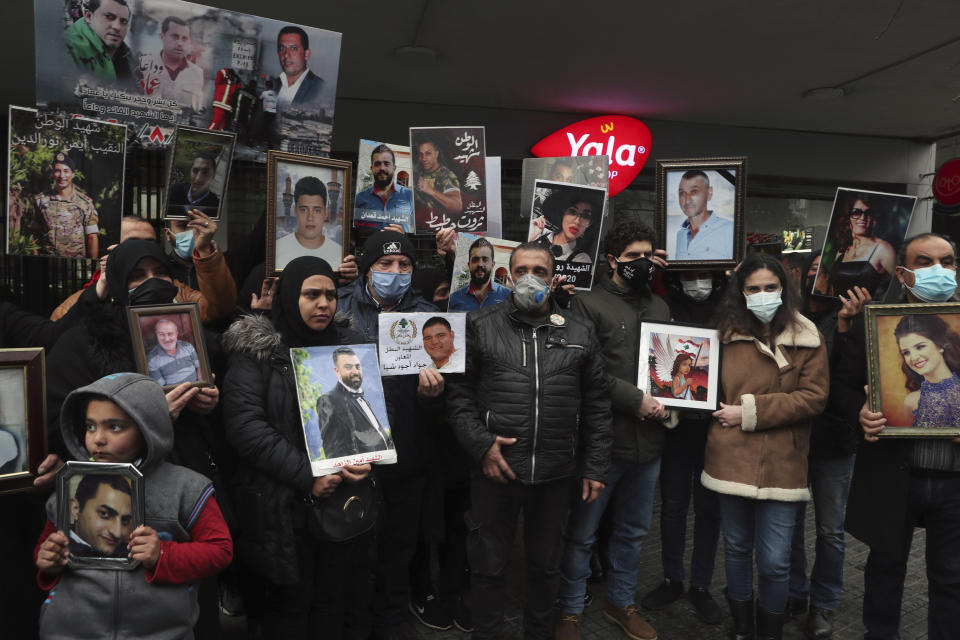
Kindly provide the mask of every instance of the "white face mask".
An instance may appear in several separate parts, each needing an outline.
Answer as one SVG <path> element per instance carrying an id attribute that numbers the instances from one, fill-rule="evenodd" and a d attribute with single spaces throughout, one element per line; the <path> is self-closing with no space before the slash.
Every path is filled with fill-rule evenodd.
<path id="1" fill-rule="evenodd" d="M 698 279 L 691 281 L 682 281 L 682 290 L 686 295 L 695 301 L 704 301 L 709 297 L 712 291 L 713 287 L 712 279 Z"/>
<path id="2" fill-rule="evenodd" d="M 781 296 L 782 290 L 770 292 L 760 292 L 750 295 L 744 294 L 747 308 L 763 323 L 768 323 L 772 320 L 782 303 Z"/>

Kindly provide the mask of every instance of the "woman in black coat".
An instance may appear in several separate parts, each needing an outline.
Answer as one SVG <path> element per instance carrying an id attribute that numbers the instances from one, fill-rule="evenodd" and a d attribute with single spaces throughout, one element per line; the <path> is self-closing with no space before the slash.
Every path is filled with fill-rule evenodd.
<path id="1" fill-rule="evenodd" d="M 227 439 L 240 458 L 235 483 L 239 525 L 235 537 L 238 558 L 243 567 L 265 582 L 261 612 L 264 637 L 298 639 L 360 636 L 367 596 L 359 593 L 368 584 L 366 551 L 373 531 L 343 542 L 320 541 L 307 532 L 310 502 L 331 496 L 341 482 L 369 482 L 370 465 L 344 466 L 339 472 L 314 478 L 305 446 L 290 348 L 361 343 L 362 336 L 334 321 L 337 307 L 336 277 L 328 263 L 316 257 L 301 257 L 287 264 L 278 282 L 271 317 L 254 315 L 241 318 L 225 332 L 222 343 L 230 355 L 224 386 L 224 409 Z"/>

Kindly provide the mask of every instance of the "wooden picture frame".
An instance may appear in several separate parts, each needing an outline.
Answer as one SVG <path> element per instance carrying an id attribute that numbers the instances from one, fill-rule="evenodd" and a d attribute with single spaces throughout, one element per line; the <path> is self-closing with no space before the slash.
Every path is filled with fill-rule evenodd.
<path id="1" fill-rule="evenodd" d="M 350 252 L 353 209 L 352 162 L 270 150 L 268 154 L 267 169 L 267 216 L 265 273 L 267 277 L 279 276 L 287 262 L 302 255 L 316 255 L 326 260 L 335 271 Z M 321 190 L 316 186 L 319 181 L 323 187 L 325 222 L 317 223 L 312 217 L 304 217 L 303 224 L 299 221 L 297 200 L 303 198 L 317 198 Z M 329 186 L 333 183 L 340 183 L 340 199 L 333 214 L 329 210 L 332 202 Z M 299 235 L 309 235 L 308 241 L 315 242 L 317 233 L 322 234 L 323 240 L 320 246 L 312 249 L 303 246 Z M 303 202 L 304 216 L 310 216 L 308 202 Z M 296 195 L 301 184 L 301 196 Z M 301 226 L 308 227 L 301 234 Z"/>
<path id="2" fill-rule="evenodd" d="M 57 473 L 56 530 L 67 533 L 70 541 L 69 567 L 117 570 L 132 570 L 141 564 L 127 556 L 127 544 L 130 533 L 145 522 L 145 504 L 143 476 L 133 464 L 68 461 Z M 93 526 L 105 530 L 107 535 L 94 535 Z M 79 491 L 85 495 L 76 496 Z"/>
<path id="3" fill-rule="evenodd" d="M 937 403 L 937 398 L 949 398 L 955 385 L 960 386 L 960 303 L 934 303 L 930 304 L 873 304 L 865 306 L 865 314 L 869 388 L 868 401 L 871 411 L 883 412 L 888 424 L 877 435 L 881 437 L 960 437 L 960 403 L 947 402 Z M 918 419 L 922 422 L 935 421 L 936 425 L 915 424 Z"/>
<path id="4" fill-rule="evenodd" d="M 196 208 L 212 219 L 219 221 L 228 187 L 236 141 L 236 133 L 177 125 L 171 142 L 162 207 L 163 219 L 190 220 L 189 210 Z M 189 200 L 192 183 L 191 167 L 196 166 L 201 173 L 209 170 L 212 163 L 213 175 L 208 178 L 210 185 L 207 193 L 212 194 L 212 199 L 206 196 L 194 204 Z"/>
<path id="5" fill-rule="evenodd" d="M 694 325 L 665 322 L 642 322 L 640 327 L 637 384 L 640 389 L 654 397 L 666 407 L 688 410 L 714 411 L 719 408 L 720 390 L 721 339 L 716 329 Z M 678 375 L 680 379 L 680 398 L 674 391 L 673 385 Z M 688 371 L 683 370 L 684 360 L 691 362 Z"/>
<path id="6" fill-rule="evenodd" d="M 668 252 L 670 269 L 719 269 L 734 268 L 744 257 L 744 203 L 746 187 L 747 157 L 717 157 L 688 159 L 658 160 L 656 164 L 656 230 L 659 246 Z M 703 216 L 705 211 L 710 213 L 701 229 L 691 237 L 688 225 L 695 215 Z M 679 204 L 682 196 L 689 204 L 685 207 Z M 696 208 L 701 212 L 691 215 Z"/>
<path id="7" fill-rule="evenodd" d="M 30 348 L 0 349 L 0 455 L 0 493 L 23 491 L 33 487 L 34 480 L 39 476 L 37 471 L 46 455 L 45 382 L 45 357 L 44 348 Z"/>
<path id="8" fill-rule="evenodd" d="M 192 382 L 191 386 L 203 387 L 212 386 L 213 380 L 197 303 L 174 303 L 163 305 L 137 306 L 128 308 L 128 316 L 134 353 L 139 373 L 149 376 L 162 385 L 165 391 L 185 382 Z M 200 374 L 187 374 L 189 359 L 194 361 Z M 176 348 L 173 355 L 169 353 L 168 347 Z M 165 326 L 158 327 L 162 321 Z"/>

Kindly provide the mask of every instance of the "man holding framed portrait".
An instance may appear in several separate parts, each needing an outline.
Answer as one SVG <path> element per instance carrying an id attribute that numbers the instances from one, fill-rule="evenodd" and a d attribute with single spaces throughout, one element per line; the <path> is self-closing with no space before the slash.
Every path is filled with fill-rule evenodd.
<path id="1" fill-rule="evenodd" d="M 956 604 L 960 595 L 960 438 L 931 437 L 907 440 L 882 436 L 889 422 L 883 411 L 874 411 L 866 401 L 858 414 L 866 443 L 862 444 L 856 457 L 845 525 L 848 532 L 870 546 L 865 571 L 863 619 L 869 637 L 898 637 L 902 596 L 914 527 L 925 526 L 927 539 L 926 562 L 929 591 L 928 638 L 935 639 L 955 638 Z M 924 233 L 905 240 L 897 256 L 896 277 L 905 289 L 905 309 L 913 304 L 943 302 L 956 299 L 956 245 L 948 237 L 933 233 Z M 866 354 L 850 346 L 839 358 L 859 358 L 859 370 L 867 372 Z M 922 368 L 923 363 L 913 362 L 901 351 L 901 356 L 909 369 Z M 876 340 L 871 338 L 871 362 L 877 365 Z M 871 381 L 879 376 L 871 371 Z"/>

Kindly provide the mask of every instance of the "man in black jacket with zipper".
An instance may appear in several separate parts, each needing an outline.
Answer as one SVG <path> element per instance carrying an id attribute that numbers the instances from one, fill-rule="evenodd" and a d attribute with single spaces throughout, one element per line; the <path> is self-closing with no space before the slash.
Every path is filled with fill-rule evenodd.
<path id="1" fill-rule="evenodd" d="M 468 552 L 472 573 L 474 640 L 495 638 L 503 621 L 504 585 L 518 517 L 523 510 L 527 573 L 527 591 L 524 630 L 525 638 L 552 638 L 552 608 L 557 594 L 564 524 L 573 499 L 593 502 L 603 489 L 609 465 L 612 439 L 610 402 L 599 344 L 592 324 L 551 304 L 548 281 L 553 273 L 553 257 L 543 245 L 527 242 L 513 250 L 509 264 L 516 289 L 504 303 L 468 313 L 466 330 L 468 349 L 465 375 L 449 380 L 448 406 L 451 423 L 461 445 L 482 468 L 474 472 L 471 484 L 472 507 L 468 515 Z"/>

